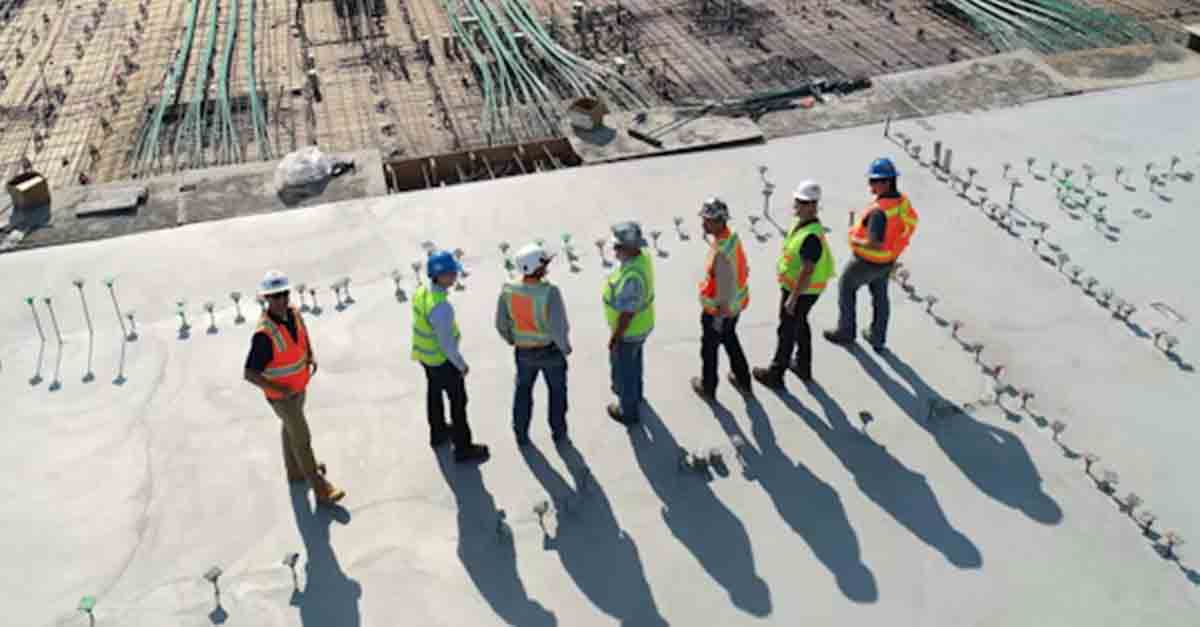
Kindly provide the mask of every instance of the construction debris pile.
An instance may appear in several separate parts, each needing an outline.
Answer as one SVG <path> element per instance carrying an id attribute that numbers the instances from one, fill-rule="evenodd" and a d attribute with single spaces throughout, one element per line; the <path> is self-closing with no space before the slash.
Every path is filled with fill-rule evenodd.
<path id="1" fill-rule="evenodd" d="M 934 6 L 955 16 L 983 34 L 1000 50 L 1028 48 L 1047 54 L 1051 54 L 1083 49 L 1118 46 L 1152 41 L 1153 35 L 1150 29 L 1134 20 L 1092 7 L 1079 5 L 1061 0 L 934 0 Z"/>

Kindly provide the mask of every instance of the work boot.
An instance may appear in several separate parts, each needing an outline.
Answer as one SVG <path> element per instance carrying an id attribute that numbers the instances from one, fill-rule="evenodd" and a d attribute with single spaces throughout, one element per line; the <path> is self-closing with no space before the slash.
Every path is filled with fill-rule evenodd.
<path id="1" fill-rule="evenodd" d="M 345 491 L 338 488 L 334 485 L 322 475 L 319 475 L 313 483 L 313 488 L 318 505 L 333 505 L 345 497 Z"/>
<path id="2" fill-rule="evenodd" d="M 752 377 L 762 385 L 773 388 L 782 388 L 784 384 L 782 372 L 772 368 L 755 367 L 752 371 Z"/>
<path id="3" fill-rule="evenodd" d="M 619 405 L 616 403 L 609 403 L 606 408 L 609 417 L 622 425 L 629 426 L 637 423 L 640 419 L 630 419 L 624 416 Z"/>
<path id="4" fill-rule="evenodd" d="M 754 395 L 752 385 L 750 381 L 744 382 L 740 382 L 732 371 L 727 375 L 727 379 L 730 385 L 741 394 L 752 397 Z"/>
<path id="5" fill-rule="evenodd" d="M 478 461 L 483 461 L 488 458 L 490 454 L 487 446 L 479 444 L 470 444 L 464 447 L 456 447 L 454 453 L 456 462 L 463 463 Z"/>
<path id="6" fill-rule="evenodd" d="M 832 343 L 844 346 L 848 346 L 854 343 L 854 339 L 852 335 L 846 335 L 842 334 L 837 330 L 826 330 L 822 333 L 825 339 Z"/>
<path id="7" fill-rule="evenodd" d="M 700 377 L 692 377 L 690 380 L 691 387 L 697 395 L 707 402 L 715 402 L 715 390 L 713 391 L 706 390 Z"/>
<path id="8" fill-rule="evenodd" d="M 287 476 L 289 482 L 295 482 L 302 481 L 306 480 L 306 476 L 302 474 L 294 474 L 289 472 Z M 321 476 L 325 475 L 327 470 L 325 464 L 321 463 L 317 463 L 317 471 Z"/>

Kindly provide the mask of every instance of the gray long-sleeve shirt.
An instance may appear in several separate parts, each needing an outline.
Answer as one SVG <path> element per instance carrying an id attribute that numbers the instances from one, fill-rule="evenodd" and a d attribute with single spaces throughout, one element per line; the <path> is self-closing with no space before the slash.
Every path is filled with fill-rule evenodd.
<path id="1" fill-rule="evenodd" d="M 467 365 L 459 350 L 459 341 L 454 334 L 454 326 L 455 314 L 452 304 L 448 301 L 444 301 L 434 307 L 430 312 L 428 321 L 436 334 L 441 351 L 446 355 L 448 360 L 461 372 L 466 370 Z M 445 292 L 445 289 L 435 284 L 430 289 L 436 292 Z"/>
<path id="2" fill-rule="evenodd" d="M 569 355 L 572 351 L 569 339 L 569 325 L 564 302 L 558 287 L 550 284 L 547 300 L 548 331 L 553 344 L 557 345 L 564 355 Z M 513 330 L 514 322 L 506 305 L 503 290 L 498 298 L 495 319 L 495 328 L 503 340 L 512 346 L 515 341 Z"/>

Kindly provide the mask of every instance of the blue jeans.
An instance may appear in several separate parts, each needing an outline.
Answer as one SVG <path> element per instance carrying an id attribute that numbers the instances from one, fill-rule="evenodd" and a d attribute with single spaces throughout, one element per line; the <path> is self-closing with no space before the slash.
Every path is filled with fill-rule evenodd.
<path id="1" fill-rule="evenodd" d="M 889 274 L 894 264 L 878 264 L 865 261 L 855 256 L 846 265 L 839 279 L 839 318 L 837 334 L 852 340 L 856 337 L 856 292 L 864 284 L 868 286 L 873 302 L 873 316 L 868 341 L 873 345 L 880 346 L 886 343 L 887 328 L 890 315 L 890 305 L 888 293 Z"/>
<path id="2" fill-rule="evenodd" d="M 554 345 L 542 348 L 515 350 L 516 373 L 515 388 L 513 403 L 513 429 L 519 439 L 527 439 L 532 415 L 533 403 L 533 388 L 539 373 L 543 375 L 549 389 L 549 422 L 552 434 L 556 440 L 566 436 L 567 432 L 566 416 L 567 408 L 567 365 L 566 356 Z"/>
<path id="3" fill-rule="evenodd" d="M 618 341 L 614 350 L 610 350 L 610 359 L 612 390 L 617 395 L 622 415 L 626 421 L 634 422 L 640 419 L 640 405 L 643 399 L 643 354 L 644 340 L 638 341 Z"/>

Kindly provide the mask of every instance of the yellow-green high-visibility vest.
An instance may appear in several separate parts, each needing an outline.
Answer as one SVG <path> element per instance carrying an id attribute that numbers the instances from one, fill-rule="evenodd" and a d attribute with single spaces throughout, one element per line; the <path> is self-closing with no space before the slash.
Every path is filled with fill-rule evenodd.
<path id="1" fill-rule="evenodd" d="M 793 226 L 783 244 L 783 249 L 777 265 L 778 283 L 790 291 L 795 289 L 804 263 L 799 254 L 806 239 L 811 236 L 819 238 L 822 248 L 822 252 L 803 294 L 820 294 L 825 288 L 828 281 L 834 274 L 834 261 L 824 234 L 824 228 L 819 221 L 815 220 L 804 226 Z"/>
<path id="2" fill-rule="evenodd" d="M 519 348 L 534 348 L 548 346 L 552 341 L 549 331 L 549 322 L 548 303 L 552 285 L 541 281 L 535 282 L 526 282 L 519 280 L 504 285 L 502 292 L 506 307 L 513 324 L 513 333 L 514 345 Z"/>
<path id="3" fill-rule="evenodd" d="M 429 315 L 436 306 L 447 300 L 447 294 L 443 291 L 434 291 L 424 285 L 420 285 L 414 294 L 412 301 L 412 317 L 413 321 L 411 358 L 429 366 L 436 367 L 446 362 L 447 358 L 441 348 L 434 330 L 429 321 Z M 454 337 L 459 338 L 460 334 L 456 319 L 453 326 Z"/>
<path id="4" fill-rule="evenodd" d="M 643 248 L 639 255 L 612 272 L 603 285 L 602 299 L 604 304 L 606 317 L 610 330 L 616 330 L 621 312 L 613 306 L 617 296 L 621 293 L 626 282 L 632 279 L 641 281 L 643 286 L 643 301 L 630 323 L 623 338 L 630 341 L 645 339 L 653 329 L 655 324 L 654 293 L 654 273 L 648 249 Z"/>

